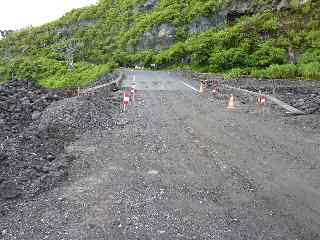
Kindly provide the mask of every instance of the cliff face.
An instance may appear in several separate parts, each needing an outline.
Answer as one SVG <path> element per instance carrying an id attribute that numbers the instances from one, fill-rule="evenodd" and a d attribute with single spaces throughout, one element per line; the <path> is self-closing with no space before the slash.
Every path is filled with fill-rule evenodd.
<path id="1" fill-rule="evenodd" d="M 283 12 L 292 10 L 302 8 L 307 4 L 311 2 L 311 0 L 301 0 L 297 1 L 281 0 L 260 1 L 250 0 L 232 0 L 230 1 L 225 1 L 225 4 L 219 9 L 217 9 L 213 12 L 200 16 L 196 16 L 190 21 L 183 26 L 191 35 L 208 31 L 209 29 L 226 26 L 234 23 L 240 18 L 244 16 L 251 16 L 268 11 L 279 12 Z M 169 48 L 173 44 L 178 41 L 176 32 L 179 30 L 176 27 L 168 22 L 155 26 L 150 30 L 145 31 L 140 39 L 138 46 L 138 50 L 154 50 L 158 51 Z M 137 8 L 141 11 L 153 9 L 160 1 L 154 0 L 150 0 L 142 6 L 145 6 Z"/>
<path id="2" fill-rule="evenodd" d="M 23 66 L 21 76 L 30 76 L 24 73 L 36 66 L 26 67 L 41 60 L 40 66 L 53 65 L 59 69 L 62 63 L 109 64 L 113 66 L 125 66 L 139 64 L 147 66 L 154 62 L 161 67 L 169 67 L 183 65 L 200 71 L 223 72 L 233 70 L 240 74 L 249 74 L 253 71 L 265 69 L 274 64 L 298 63 L 302 57 L 304 64 L 318 64 L 318 55 L 320 32 L 320 0 L 158 0 L 100 0 L 97 5 L 72 11 L 56 21 L 37 28 L 30 28 L 10 35 L 0 42 L 0 76 L 12 76 L 17 67 Z M 40 73 L 47 72 L 46 67 L 39 68 Z M 31 74 L 35 79 L 39 78 L 35 74 Z M 293 72 L 303 71 L 297 69 Z"/>

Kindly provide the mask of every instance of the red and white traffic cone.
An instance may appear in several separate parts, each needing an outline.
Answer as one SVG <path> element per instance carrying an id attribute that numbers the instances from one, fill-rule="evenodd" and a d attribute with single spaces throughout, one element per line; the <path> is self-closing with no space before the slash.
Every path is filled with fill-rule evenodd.
<path id="1" fill-rule="evenodd" d="M 257 111 L 258 113 L 262 112 L 264 114 L 265 107 L 267 104 L 267 97 L 263 95 L 260 95 L 257 100 Z"/>
<path id="2" fill-rule="evenodd" d="M 127 107 L 129 103 L 130 99 L 129 97 L 129 93 L 128 92 L 124 92 L 123 99 L 123 111 L 126 112 L 127 111 Z"/>

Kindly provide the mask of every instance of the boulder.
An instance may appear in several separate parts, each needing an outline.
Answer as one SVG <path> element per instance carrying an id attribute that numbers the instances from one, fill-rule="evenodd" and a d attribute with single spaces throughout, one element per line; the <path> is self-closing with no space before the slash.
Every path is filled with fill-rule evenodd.
<path id="1" fill-rule="evenodd" d="M 54 160 L 55 160 L 56 157 L 54 155 L 50 154 L 49 153 L 46 157 L 46 160 L 50 161 L 50 162 Z"/>
<path id="2" fill-rule="evenodd" d="M 14 199 L 18 197 L 22 194 L 22 190 L 15 181 L 5 181 L 7 182 L 2 182 L 0 186 L 0 199 L 7 200 L 9 200 Z"/>
<path id="3" fill-rule="evenodd" d="M 0 152 L 0 163 L 8 159 L 8 155 L 6 153 Z"/>
<path id="4" fill-rule="evenodd" d="M 34 111 L 36 112 L 33 112 L 31 118 L 32 116 L 32 120 L 38 120 L 40 118 L 41 114 L 42 113 L 38 111 Z"/>
<path id="5" fill-rule="evenodd" d="M 288 10 L 290 7 L 288 1 L 289 0 L 281 0 L 278 6 L 277 7 L 277 11 Z"/>
<path id="6" fill-rule="evenodd" d="M 235 12 L 241 14 L 245 14 L 253 11 L 252 6 L 253 8 L 253 1 L 251 0 L 241 0 L 237 1 L 231 1 L 231 3 L 227 8 L 228 11 L 231 12 Z"/>

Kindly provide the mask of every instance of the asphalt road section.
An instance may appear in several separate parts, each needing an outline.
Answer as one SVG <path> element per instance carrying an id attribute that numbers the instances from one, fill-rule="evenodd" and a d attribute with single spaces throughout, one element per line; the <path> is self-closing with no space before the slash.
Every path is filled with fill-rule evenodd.
<path id="1" fill-rule="evenodd" d="M 79 136 L 78 140 L 66 147 L 67 151 L 77 156 L 71 170 L 70 181 L 50 192 L 45 193 L 32 201 L 18 203 L 15 210 L 0 220 L 0 239 L 78 239 L 203 239 L 226 240 L 320 240 L 320 158 L 319 131 L 306 131 L 291 124 L 286 124 L 282 118 L 271 113 L 264 116 L 239 109 L 228 111 L 224 102 L 211 100 L 197 92 L 196 84 L 185 82 L 175 74 L 163 72 L 128 72 L 123 84 L 129 87 L 135 77 L 137 85 L 136 101 L 128 106 L 128 112 L 119 114 L 118 126 L 111 130 L 91 130 Z"/>

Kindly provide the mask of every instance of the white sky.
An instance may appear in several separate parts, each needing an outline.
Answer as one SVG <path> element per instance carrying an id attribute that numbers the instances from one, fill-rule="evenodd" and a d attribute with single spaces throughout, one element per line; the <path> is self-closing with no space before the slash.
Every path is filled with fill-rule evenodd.
<path id="1" fill-rule="evenodd" d="M 97 2 L 97 0 L 0 0 L 0 30 L 15 30 L 20 29 L 29 25 L 36 26 L 55 20 L 74 8 L 78 8 L 93 4 Z"/>

